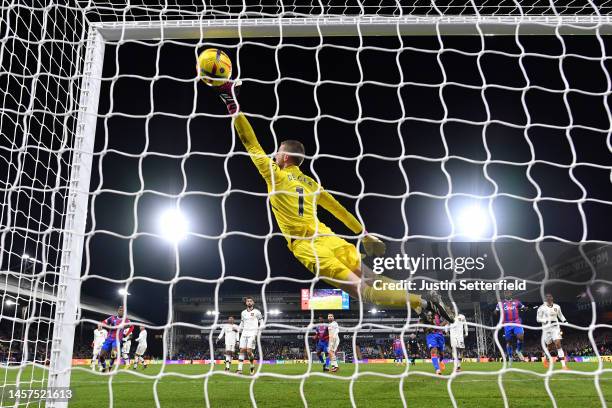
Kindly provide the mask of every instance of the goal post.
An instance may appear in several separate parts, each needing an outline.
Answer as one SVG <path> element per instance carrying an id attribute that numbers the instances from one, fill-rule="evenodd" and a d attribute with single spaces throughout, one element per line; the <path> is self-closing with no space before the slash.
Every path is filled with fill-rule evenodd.
<path id="1" fill-rule="evenodd" d="M 49 373 L 49 387 L 66 388 L 70 386 L 70 377 L 72 366 L 74 335 L 80 313 L 79 309 L 82 265 L 85 229 L 89 207 L 89 195 L 93 155 L 104 53 L 104 41 L 97 29 L 90 29 L 87 39 L 80 92 L 79 104 L 70 175 L 66 216 L 63 231 L 63 243 L 54 320 Z M 67 406 L 67 402 L 50 401 L 47 405 L 54 407 Z"/>

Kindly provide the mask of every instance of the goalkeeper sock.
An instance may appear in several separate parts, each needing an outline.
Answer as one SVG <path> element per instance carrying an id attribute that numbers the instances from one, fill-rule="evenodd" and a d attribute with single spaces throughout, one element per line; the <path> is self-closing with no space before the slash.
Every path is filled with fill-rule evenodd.
<path id="1" fill-rule="evenodd" d="M 562 348 L 558 348 L 557 351 L 558 359 L 561 361 L 562 367 L 566 367 L 565 354 Z"/>

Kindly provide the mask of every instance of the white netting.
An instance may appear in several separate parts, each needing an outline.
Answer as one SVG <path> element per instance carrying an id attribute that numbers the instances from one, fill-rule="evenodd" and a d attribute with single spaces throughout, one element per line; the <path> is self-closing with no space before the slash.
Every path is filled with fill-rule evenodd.
<path id="1" fill-rule="evenodd" d="M 177 338 L 194 329 L 208 335 L 218 328 L 221 292 L 256 294 L 267 323 L 263 332 L 299 334 L 306 354 L 315 316 L 294 320 L 269 317 L 270 291 L 296 286 L 313 287 L 319 280 L 292 260 L 274 223 L 264 187 L 210 89 L 197 82 L 194 69 L 197 53 L 208 46 L 226 49 L 244 86 L 240 101 L 266 151 L 272 152 L 284 138 L 298 138 L 306 144 L 307 171 L 340 199 L 374 233 L 389 242 L 410 242 L 417 239 L 448 240 L 465 237 L 459 214 L 466 205 L 481 205 L 490 223 L 478 238 L 499 242 L 506 240 L 533 243 L 541 264 L 529 282 L 580 286 L 593 307 L 588 323 L 567 325 L 585 334 L 598 357 L 596 334 L 612 327 L 599 321 L 593 288 L 610 283 L 591 259 L 596 244 L 609 245 L 611 142 L 609 54 L 612 2 L 552 1 L 442 2 L 348 1 L 343 4 L 328 2 L 160 2 L 155 6 L 137 2 L 77 1 L 64 6 L 47 1 L 2 3 L 1 85 L 4 92 L 1 109 L 2 251 L 0 259 L 4 285 L 0 332 L 5 385 L 37 387 L 47 382 L 48 370 L 29 370 L 29 365 L 50 366 L 60 386 L 69 381 L 70 367 L 74 329 L 89 330 L 103 317 L 89 310 L 111 310 L 122 300 L 132 320 L 146 321 L 151 333 L 163 334 L 162 361 L 176 359 Z M 555 273 L 561 266 L 548 259 L 540 245 L 548 240 L 577 243 L 585 279 L 576 280 Z M 157 224 L 158 214 L 173 207 L 190 214 L 188 239 L 176 246 L 165 243 Z M 344 332 L 357 334 L 367 329 L 406 333 L 405 325 L 368 319 L 366 310 L 354 321 L 340 321 Z M 175 306 L 176 298 L 195 296 L 194 291 L 207 294 L 194 308 L 211 307 L 209 320 L 187 320 Z M 497 336 L 503 325 L 478 319 L 479 350 L 504 349 Z M 159 405 L 158 386 L 169 375 L 165 365 L 154 375 L 136 372 L 138 379 L 153 378 L 155 403 Z M 606 370 L 600 359 L 597 370 L 583 374 L 592 378 L 601 406 L 607 405 L 599 379 Z M 248 389 L 251 403 L 258 404 L 253 385 L 262 377 L 287 378 L 283 374 L 260 369 Z M 504 406 L 510 405 L 502 380 L 509 367 L 488 374 L 497 378 Z M 307 371 L 292 378 L 301 380 L 300 399 L 308 406 L 304 385 L 312 375 L 310 360 Z M 181 377 L 203 378 L 207 404 L 213 370 Z M 550 370 L 542 374 L 551 403 L 556 406 Z M 201 359 L 215 357 L 211 335 L 201 350 Z M 490 280 L 517 274 L 506 270 L 491 245 L 500 273 Z M 371 374 L 401 379 L 400 386 L 415 373 L 408 369 L 400 374 Z M 354 386 L 364 373 L 357 371 L 350 379 L 350 402 L 355 405 Z M 450 401 L 456 405 L 453 387 L 457 372 L 447 378 Z M 114 374 L 102 380 L 113 400 Z M 82 289 L 79 314 L 69 312 Z M 86 162 L 93 159 L 90 189 Z M 76 353 L 87 336 L 77 334 Z M 347 351 L 356 355 L 357 335 Z M 116 297 L 118 286 L 132 294 Z M 85 296 L 99 297 L 85 308 Z"/>
<path id="2" fill-rule="evenodd" d="M 0 349 L 2 364 L 3 390 L 13 387 L 40 388 L 47 380 L 47 373 L 29 369 L 32 365 L 47 366 L 51 355 L 52 322 L 58 301 L 58 276 L 62 269 L 62 235 L 68 211 L 67 198 L 74 139 L 76 100 L 80 90 L 78 74 L 82 63 L 81 48 L 84 43 L 83 32 L 84 26 L 83 13 L 75 9 L 57 6 L 46 8 L 44 3 L 35 2 L 29 7 L 15 3 L 3 2 L 1 8 L 2 42 L 0 52 L 2 100 L 0 118 L 1 137 L 0 150 L 1 208 L 0 219 L 0 268 L 2 272 L 2 303 L 0 307 Z M 1 405 L 13 405 L 13 400 L 3 391 Z"/>

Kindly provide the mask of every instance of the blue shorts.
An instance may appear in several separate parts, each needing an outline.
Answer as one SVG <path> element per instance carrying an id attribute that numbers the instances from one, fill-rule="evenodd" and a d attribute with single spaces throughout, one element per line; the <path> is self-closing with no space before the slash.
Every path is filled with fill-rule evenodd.
<path id="1" fill-rule="evenodd" d="M 438 349 L 440 352 L 444 351 L 445 345 L 445 339 L 442 333 L 431 333 L 426 336 L 426 341 L 428 349 L 434 348 L 434 347 Z"/>
<path id="2" fill-rule="evenodd" d="M 511 325 L 509 326 L 505 326 L 504 329 L 504 334 L 505 338 L 507 341 L 511 340 L 513 336 L 521 335 L 524 334 L 524 328 L 520 326 Z"/>
<path id="3" fill-rule="evenodd" d="M 120 348 L 119 340 L 115 338 L 116 339 L 111 338 L 107 338 L 103 344 L 101 349 L 104 350 L 109 353 L 114 349 L 115 350 L 119 350 Z"/>
<path id="4" fill-rule="evenodd" d="M 328 351 L 328 341 L 320 340 L 317 343 L 316 347 L 316 351 L 318 352 L 322 352 L 327 353 Z"/>

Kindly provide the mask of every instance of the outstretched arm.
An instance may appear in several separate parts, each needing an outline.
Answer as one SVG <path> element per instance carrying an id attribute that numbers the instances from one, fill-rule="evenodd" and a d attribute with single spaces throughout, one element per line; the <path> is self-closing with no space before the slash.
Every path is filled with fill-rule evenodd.
<path id="1" fill-rule="evenodd" d="M 227 82 L 215 88 L 230 114 L 235 115 L 234 124 L 240 140 L 245 147 L 250 157 L 260 173 L 268 185 L 275 184 L 278 179 L 279 167 L 266 154 L 259 143 L 252 127 L 243 113 L 239 111 L 237 98 L 241 84 L 241 80 L 234 82 Z"/>
<path id="2" fill-rule="evenodd" d="M 322 189 L 318 202 L 318 204 L 328 211 L 333 215 L 355 234 L 360 234 L 364 229 L 363 225 L 357 220 L 355 216 L 351 213 L 328 192 Z"/>
<path id="3" fill-rule="evenodd" d="M 364 226 L 357 220 L 355 216 L 351 213 L 328 192 L 322 189 L 321 191 L 318 204 L 331 213 L 354 233 L 359 234 L 366 231 L 365 230 Z M 386 248 L 384 243 L 376 237 L 371 235 L 366 235 L 362 241 L 365 250 L 368 255 L 380 256 L 384 255 Z"/>
<path id="4" fill-rule="evenodd" d="M 259 143 L 252 127 L 244 114 L 240 111 L 235 118 L 234 124 L 240 140 L 244 146 L 253 162 L 262 176 L 268 184 L 273 184 L 278 178 L 278 174 L 279 168 L 267 155 Z"/>

